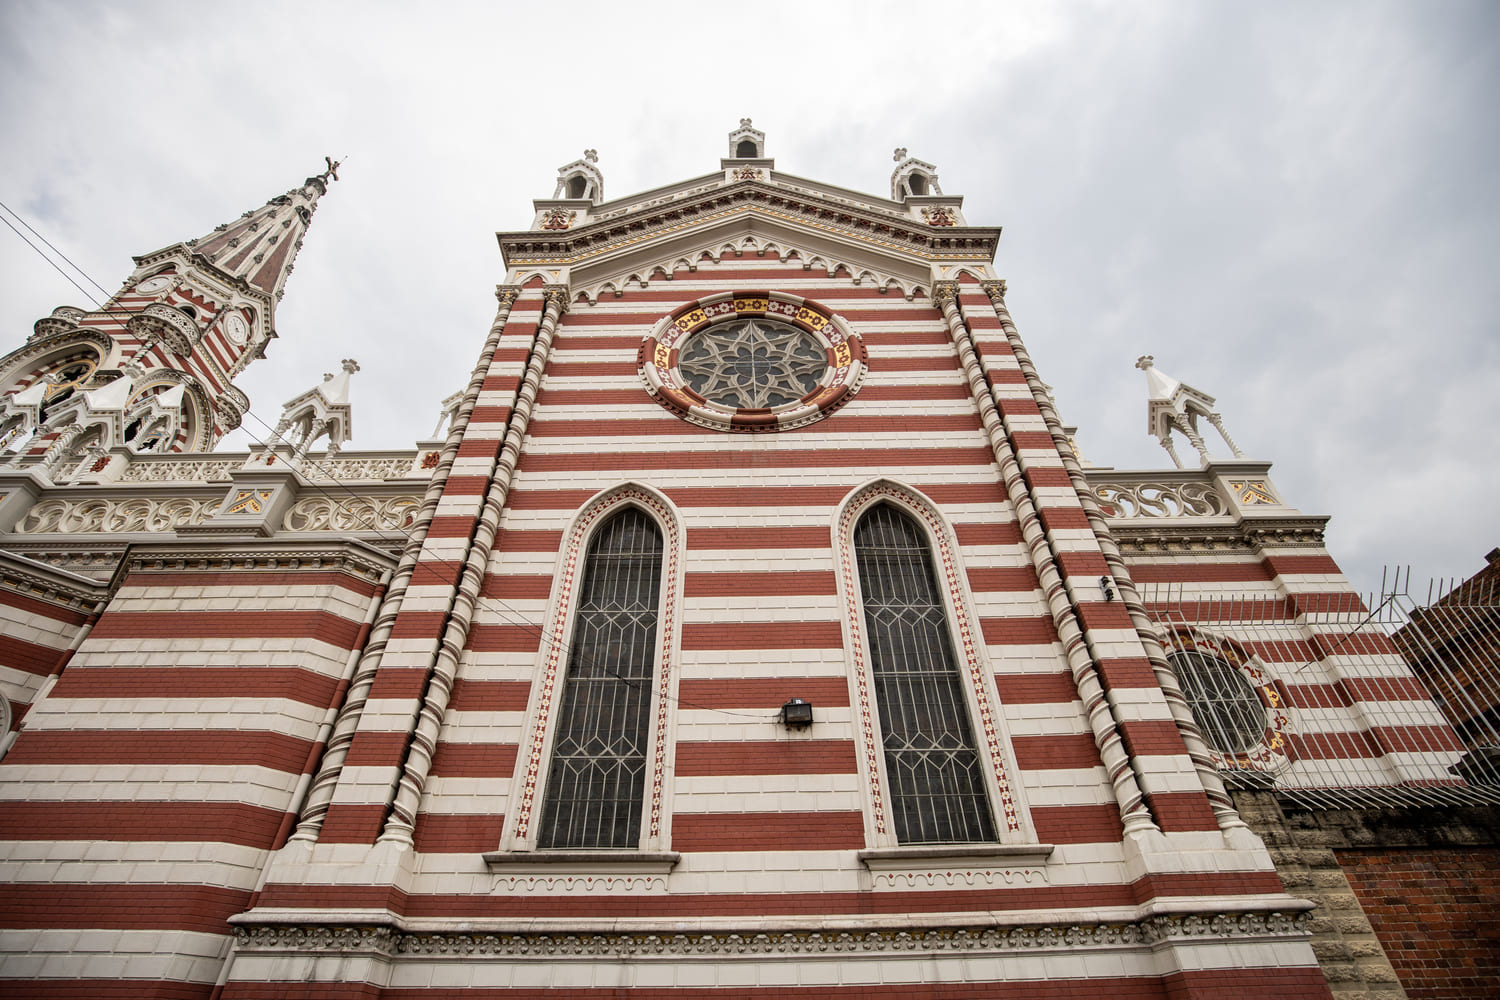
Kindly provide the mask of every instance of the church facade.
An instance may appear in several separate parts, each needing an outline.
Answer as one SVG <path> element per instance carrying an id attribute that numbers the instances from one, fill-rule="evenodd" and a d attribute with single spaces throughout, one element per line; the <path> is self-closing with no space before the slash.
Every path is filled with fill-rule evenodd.
<path id="1" fill-rule="evenodd" d="M 1371 867 L 1293 816 L 1414 803 L 1413 788 L 1458 811 L 1489 802 L 1479 782 L 1451 770 L 1465 746 L 1385 634 L 1352 626 L 1362 608 L 1322 544 L 1324 522 L 1285 503 L 1263 463 L 1240 455 L 1208 396 L 1143 360 L 1150 424 L 1178 468 L 1131 473 L 1085 463 L 1027 353 L 991 265 L 999 229 L 970 224 L 931 166 L 899 150 L 889 198 L 781 173 L 746 119 L 715 172 L 611 201 L 593 152 L 564 167 L 528 231 L 499 234 L 506 274 L 469 383 L 443 404 L 445 434 L 400 452 L 347 452 L 355 361 L 296 398 L 246 455 L 209 453 L 252 409 L 232 379 L 265 349 L 293 257 L 335 167 L 203 238 L 143 256 L 120 292 L 98 310 L 59 308 L 0 364 L 0 683 L 9 730 L 0 746 L 1 977 L 21 995 L 123 997 L 711 997 L 1362 996 L 1417 994 L 1359 880 Z M 1448 863 L 1484 871 L 1494 853 L 1470 837 Z"/>

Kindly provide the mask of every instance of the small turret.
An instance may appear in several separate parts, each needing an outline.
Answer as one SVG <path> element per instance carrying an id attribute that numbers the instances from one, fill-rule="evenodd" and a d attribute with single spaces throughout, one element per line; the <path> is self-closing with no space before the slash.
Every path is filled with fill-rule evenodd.
<path id="1" fill-rule="evenodd" d="M 1198 418 L 1203 416 L 1214 427 L 1236 458 L 1244 458 L 1243 454 L 1224 428 L 1221 415 L 1213 410 L 1215 398 L 1175 379 L 1154 367 L 1154 357 L 1144 354 L 1136 361 L 1136 367 L 1144 371 L 1148 381 L 1148 433 L 1155 435 L 1178 469 L 1184 467 L 1172 444 L 1172 431 L 1182 431 L 1199 454 L 1202 464 L 1206 466 L 1210 460 L 1210 453 L 1198 429 Z"/>
<path id="2" fill-rule="evenodd" d="M 300 467 L 316 441 L 326 438 L 325 457 L 333 457 L 352 436 L 352 419 L 349 399 L 350 377 L 361 368 L 355 359 L 343 359 L 340 373 L 326 373 L 322 383 L 288 401 L 284 406 L 282 415 L 275 427 L 269 445 L 272 452 L 280 445 L 290 450 L 290 465 Z"/>

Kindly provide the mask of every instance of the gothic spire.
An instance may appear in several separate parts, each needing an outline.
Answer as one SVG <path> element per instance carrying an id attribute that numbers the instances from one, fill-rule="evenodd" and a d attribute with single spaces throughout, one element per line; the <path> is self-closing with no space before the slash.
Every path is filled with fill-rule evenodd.
<path id="1" fill-rule="evenodd" d="M 329 180 L 337 180 L 337 162 L 325 156 L 325 172 L 307 178 L 302 185 L 272 198 L 262 207 L 248 211 L 235 221 L 217 226 L 210 234 L 186 244 L 192 251 L 229 276 L 243 280 L 251 286 L 279 300 L 319 198 L 327 192 Z"/>

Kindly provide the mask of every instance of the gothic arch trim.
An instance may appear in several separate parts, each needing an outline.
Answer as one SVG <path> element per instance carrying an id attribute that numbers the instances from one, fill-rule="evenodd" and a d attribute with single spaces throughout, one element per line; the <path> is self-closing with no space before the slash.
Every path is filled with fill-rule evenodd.
<path id="1" fill-rule="evenodd" d="M 666 850 L 670 843 L 670 784 L 678 678 L 675 657 L 680 641 L 685 535 L 676 506 L 661 492 L 638 482 L 627 482 L 602 491 L 584 504 L 564 533 L 527 712 L 527 724 L 511 792 L 501 851 L 533 851 L 555 734 L 555 717 L 566 672 L 578 602 L 577 592 L 589 545 L 597 529 L 613 514 L 630 505 L 641 510 L 656 522 L 663 535 L 663 562 L 649 723 L 650 727 L 640 850 Z"/>
<path id="2" fill-rule="evenodd" d="M 40 373 L 40 369 L 73 359 L 73 355 L 87 349 L 94 352 L 95 371 L 106 368 L 114 346 L 108 335 L 91 331 L 72 329 L 29 342 L 0 362 L 0 394 L 19 387 L 19 379 L 26 378 L 29 385 Z"/>
<path id="3" fill-rule="evenodd" d="M 832 541 L 837 567 L 837 585 L 844 613 L 842 618 L 860 775 L 869 807 L 866 812 L 867 839 L 872 847 L 898 846 L 891 818 L 887 776 L 864 619 L 863 597 L 855 560 L 854 529 L 863 514 L 879 503 L 888 502 L 913 517 L 927 535 L 940 590 L 945 594 L 950 632 L 970 710 L 990 803 L 1002 843 L 1036 843 L 994 680 L 952 528 L 933 502 L 912 486 L 881 477 L 856 488 L 836 507 L 832 527 Z"/>
<path id="4" fill-rule="evenodd" d="M 145 393 L 156 386 L 183 384 L 185 388 L 183 407 L 183 425 L 176 430 L 181 435 L 178 444 L 168 448 L 168 452 L 184 453 L 207 452 L 213 448 L 213 422 L 214 408 L 200 381 L 192 374 L 168 368 L 151 368 L 145 370 L 132 394 L 126 413 L 132 413 L 146 400 Z"/>

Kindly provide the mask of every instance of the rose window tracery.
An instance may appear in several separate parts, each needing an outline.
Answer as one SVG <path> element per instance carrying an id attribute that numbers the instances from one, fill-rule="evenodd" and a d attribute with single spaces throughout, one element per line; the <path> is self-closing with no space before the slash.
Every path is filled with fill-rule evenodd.
<path id="1" fill-rule="evenodd" d="M 692 337 L 683 348 L 677 364 L 688 386 L 711 402 L 733 408 L 770 408 L 796 402 L 816 387 L 828 366 L 825 350 L 810 333 L 782 324 L 748 319 L 714 326 Z"/>
<path id="2" fill-rule="evenodd" d="M 780 292 L 722 292 L 683 306 L 661 320 L 642 343 L 638 358 L 646 389 L 657 402 L 689 422 L 716 430 L 735 432 L 785 431 L 817 421 L 845 405 L 857 392 L 865 370 L 866 351 L 861 339 L 845 321 L 817 303 Z"/>

